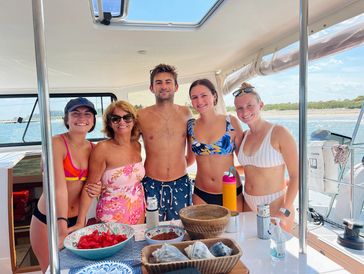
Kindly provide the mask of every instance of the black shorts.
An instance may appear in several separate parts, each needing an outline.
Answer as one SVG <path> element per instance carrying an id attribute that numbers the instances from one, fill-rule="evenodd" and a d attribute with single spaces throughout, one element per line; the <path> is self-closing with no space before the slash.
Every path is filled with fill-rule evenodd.
<path id="1" fill-rule="evenodd" d="M 196 195 L 204 201 L 209 204 L 223 205 L 223 195 L 221 194 L 214 194 L 206 192 L 200 189 L 195 186 L 194 189 L 194 194 Z M 237 196 L 239 196 L 242 192 L 242 186 L 241 184 L 238 188 L 237 186 Z"/>

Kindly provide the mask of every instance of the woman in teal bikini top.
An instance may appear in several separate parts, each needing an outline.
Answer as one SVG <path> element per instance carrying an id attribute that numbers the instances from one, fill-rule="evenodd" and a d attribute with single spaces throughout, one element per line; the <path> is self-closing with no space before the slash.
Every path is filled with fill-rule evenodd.
<path id="1" fill-rule="evenodd" d="M 235 116 L 228 116 L 217 113 L 215 109 L 218 95 L 214 86 L 208 79 L 201 79 L 192 83 L 189 93 L 193 108 L 199 113 L 199 118 L 188 120 L 187 131 L 188 137 L 191 145 L 190 148 L 196 156 L 197 166 L 193 199 L 193 204 L 201 204 L 205 203 L 222 205 L 222 179 L 224 172 L 229 170 L 230 166 L 234 166 L 234 160 L 233 153 L 241 142 L 242 136 L 242 132 L 240 124 Z M 237 179 L 238 210 L 242 210 L 242 189 L 239 175 Z"/>
<path id="2" fill-rule="evenodd" d="M 192 139 L 192 151 L 197 155 L 216 155 L 214 154 L 225 155 L 232 154 L 235 148 L 234 140 L 230 137 L 230 132 L 235 130 L 231 124 L 230 116 L 226 116 L 226 130 L 223 136 L 219 140 L 215 142 L 210 144 L 202 143 L 197 140 L 194 135 L 194 129 L 196 121 L 195 119 L 190 119 L 188 122 L 188 134 Z"/>

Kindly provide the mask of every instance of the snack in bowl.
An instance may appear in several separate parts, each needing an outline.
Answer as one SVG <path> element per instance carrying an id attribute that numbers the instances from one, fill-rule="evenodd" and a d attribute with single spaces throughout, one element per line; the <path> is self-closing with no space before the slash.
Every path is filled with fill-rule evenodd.
<path id="1" fill-rule="evenodd" d="M 183 240 L 185 234 L 185 230 L 181 227 L 173 225 L 160 225 L 155 227 L 147 229 L 144 234 L 145 238 L 149 244 L 170 243 L 174 243 L 179 242 Z"/>
<path id="2" fill-rule="evenodd" d="M 229 273 L 238 262 L 243 252 L 235 240 L 226 238 L 214 238 L 210 239 L 204 239 L 199 241 L 205 245 L 210 249 L 215 244 L 219 242 L 222 243 L 231 249 L 231 254 L 229 255 L 217 257 L 208 257 L 197 259 L 187 259 L 186 248 L 193 245 L 198 241 L 185 241 L 177 243 L 167 244 L 169 246 L 171 246 L 180 251 L 185 258 L 175 259 L 169 260 L 168 257 L 174 256 L 175 252 L 168 252 L 172 248 L 167 248 L 165 244 L 146 245 L 142 250 L 142 263 L 148 273 L 158 274 L 187 268 L 196 268 L 201 273 L 206 273 L 210 274 L 219 273 Z M 247 269 L 244 265 L 244 271 L 238 273 L 248 273 Z M 158 254 L 158 250 L 164 250 L 163 254 Z M 158 261 L 155 255 L 159 257 Z"/>
<path id="3" fill-rule="evenodd" d="M 127 238 L 128 237 L 124 234 L 120 234 L 120 235 L 113 234 L 109 231 L 105 232 L 101 232 L 96 229 L 90 234 L 81 236 L 77 244 L 77 248 L 82 249 L 87 249 L 100 248 L 114 245 L 126 240 Z"/>
<path id="4" fill-rule="evenodd" d="M 105 224 L 101 223 L 82 228 L 70 234 L 65 238 L 64 243 L 65 248 L 78 255 L 84 258 L 94 260 L 104 259 L 113 255 L 120 251 L 134 235 L 134 230 L 129 225 L 117 223 L 109 223 Z M 119 242 L 122 238 L 124 240 Z M 86 239 L 89 242 L 85 242 Z"/>

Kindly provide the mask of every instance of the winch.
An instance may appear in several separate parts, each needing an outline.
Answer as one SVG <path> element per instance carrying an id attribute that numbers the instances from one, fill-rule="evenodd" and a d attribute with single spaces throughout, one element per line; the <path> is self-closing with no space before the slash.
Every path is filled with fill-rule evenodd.
<path id="1" fill-rule="evenodd" d="M 364 226 L 363 222 L 361 222 L 351 219 L 344 219 L 342 223 L 346 226 L 345 227 L 344 233 L 339 235 L 337 239 L 337 242 L 341 245 L 348 248 L 359 250 L 364 250 L 364 239 L 359 235 L 361 230 Z"/>

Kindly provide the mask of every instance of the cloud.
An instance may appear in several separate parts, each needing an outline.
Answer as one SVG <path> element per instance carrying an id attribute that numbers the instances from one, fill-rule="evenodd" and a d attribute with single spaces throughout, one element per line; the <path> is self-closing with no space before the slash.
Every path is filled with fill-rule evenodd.
<path id="1" fill-rule="evenodd" d="M 322 67 L 321 66 L 313 65 L 309 65 L 308 70 L 308 72 L 315 72 L 323 70 L 322 69 Z"/>
<path id="2" fill-rule="evenodd" d="M 352 66 L 350 67 L 345 67 L 341 68 L 341 72 L 350 73 L 361 73 L 363 71 L 363 67 L 357 66 Z"/>
<path id="3" fill-rule="evenodd" d="M 335 100 L 352 99 L 364 94 L 364 68 L 362 65 L 364 61 L 364 45 L 362 45 L 337 54 L 313 61 L 309 62 L 307 82 L 308 84 L 308 101 L 322 101 Z M 257 89 L 263 100 L 266 104 L 270 104 L 290 102 L 298 102 L 299 98 L 299 68 L 295 67 L 271 75 L 256 77 L 249 80 Z M 226 100 L 226 105 L 234 105 L 232 96 Z"/>
<path id="4" fill-rule="evenodd" d="M 334 57 L 329 57 L 329 59 L 328 60 L 322 59 L 324 60 L 318 60 L 313 63 L 313 64 L 308 66 L 308 71 L 311 72 L 315 72 L 320 71 L 324 69 L 337 69 L 337 67 L 343 64 L 343 61 Z"/>

